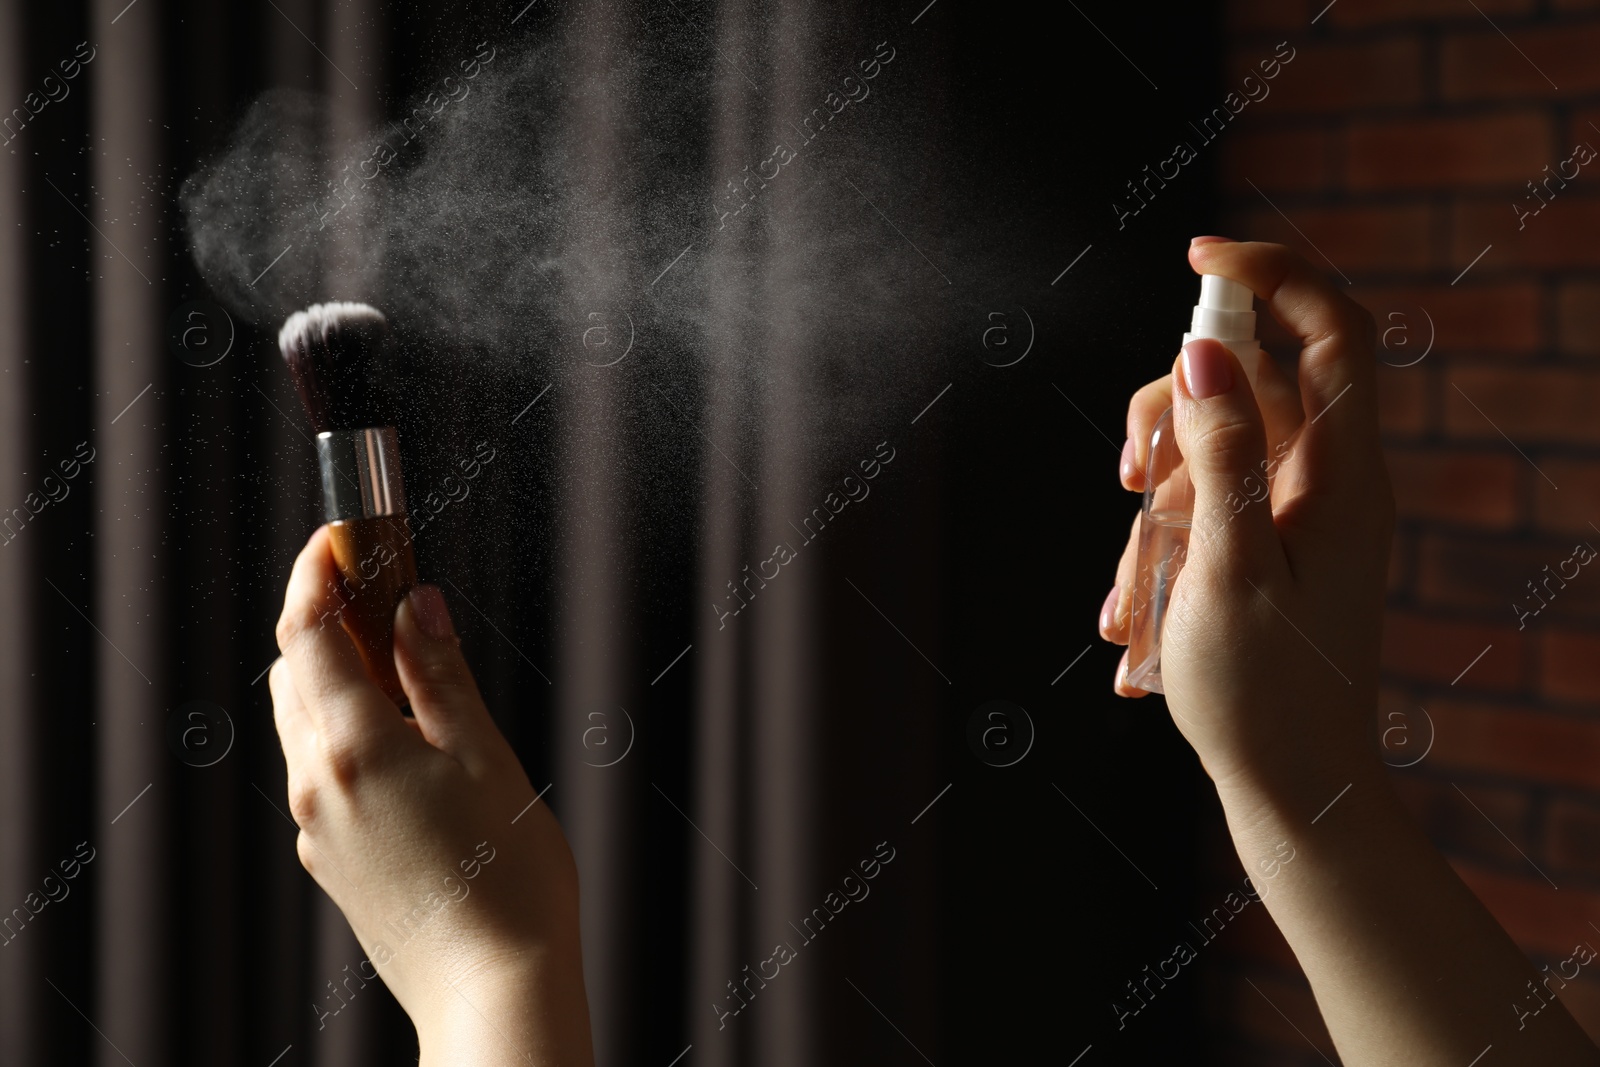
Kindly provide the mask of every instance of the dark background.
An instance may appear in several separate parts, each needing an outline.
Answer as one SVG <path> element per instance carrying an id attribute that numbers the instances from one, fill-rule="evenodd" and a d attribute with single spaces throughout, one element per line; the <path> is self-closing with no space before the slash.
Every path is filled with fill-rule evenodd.
<path id="1" fill-rule="evenodd" d="M 954 323 L 940 359 L 952 388 L 910 431 L 883 501 L 815 552 L 825 570 L 826 805 L 817 868 L 823 885 L 871 849 L 875 827 L 913 814 L 950 782 L 933 809 L 892 838 L 906 858 L 805 962 L 822 970 L 815 1021 L 830 1062 L 915 1063 L 923 1060 L 842 978 L 849 978 L 934 1063 L 1051 1061 L 1094 1063 L 1208 1062 L 1212 1038 L 1199 1004 L 1207 952 L 1120 1033 L 1110 1003 L 1226 893 L 1228 876 L 1201 865 L 1202 827 L 1216 820 L 1211 790 L 1156 699 L 1128 704 L 1109 692 L 1117 654 L 1094 630 L 1136 502 L 1115 479 L 1127 396 L 1169 367 L 1197 290 L 1183 256 L 1189 236 L 1214 230 L 1212 156 L 1205 154 L 1120 233 L 1110 204 L 1143 166 L 1168 156 L 1187 119 L 1221 101 L 1220 32 L 1209 3 L 1163 11 L 1159 31 L 1132 5 L 1046 9 L 940 2 L 913 29 L 964 164 L 987 176 L 969 210 L 995 220 L 993 255 L 1009 267 L 986 295 L 999 309 L 1026 308 L 1038 330 L 1032 353 L 1009 369 L 983 363 L 984 316 Z M 208 768 L 172 763 L 148 798 L 164 829 L 147 862 L 165 869 L 160 909 L 145 915 L 169 953 L 118 972 L 162 990 L 170 1063 L 263 1065 L 287 1043 L 286 1064 L 344 1061 L 316 1048 L 316 887 L 294 860 L 294 830 L 262 798 L 283 807 L 284 776 L 263 681 L 286 565 L 316 519 L 310 459 L 264 396 L 298 418 L 269 337 L 245 328 L 225 364 L 202 371 L 168 359 L 153 389 L 163 401 L 161 585 L 164 707 L 203 698 L 227 709 L 239 735 L 229 758 Z M 76 607 L 94 601 L 97 498 L 79 491 L 35 521 L 26 586 L 6 593 L 36 635 L 27 667 L 31 700 L 0 715 L 33 715 L 32 855 L 11 884 L 24 885 L 97 829 L 96 672 L 112 654 Z M 86 92 L 25 133 L 0 163 L 22 177 L 27 268 L 25 356 L 5 386 L 27 396 L 26 458 L 58 455 L 92 434 L 94 277 L 103 271 L 77 206 L 94 203 L 84 159 L 92 140 Z M 264 40 L 281 16 L 268 4 L 145 3 L 125 16 L 160 19 L 165 169 L 147 187 L 167 207 L 168 253 L 157 283 L 166 308 L 204 296 L 172 209 L 176 188 L 274 75 Z M 549 483 L 494 469 L 471 512 L 423 547 L 423 573 L 448 572 L 541 665 L 554 659 Z M 635 916 L 641 996 L 633 1063 L 665 1065 L 690 1039 L 685 984 L 693 831 L 658 804 L 637 825 L 650 887 Z M 103 936 L 96 900 L 119 891 L 90 869 L 71 896 L 25 930 L 50 983 L 28 999 L 26 1063 L 106 1063 L 119 1034 L 94 1032 Z M 480 619 L 452 600 L 470 659 L 537 785 L 546 780 L 547 689 Z M 473 8 L 388 3 L 371 31 L 383 43 L 389 100 L 431 85 L 437 59 L 471 42 Z M 685 797 L 696 772 L 689 736 L 693 672 L 681 671 L 650 696 L 637 773 Z M 687 517 L 656 529 L 657 609 L 639 620 L 641 647 L 677 649 L 693 625 L 693 529 Z M 1038 736 L 1026 759 L 1005 769 L 984 765 L 968 743 L 968 718 L 993 698 L 1025 707 Z M 90 30 L 86 10 L 66 3 L 25 6 L 24 84 L 33 85 Z M 951 680 L 931 705 L 905 696 L 928 683 L 928 666 L 838 579 L 870 574 L 874 598 Z M 403 1061 L 415 1046 L 392 1002 L 362 1023 L 369 1063 Z M 445 394 L 418 419 L 449 440 L 471 440 L 476 399 Z M 474 540 L 472 526 L 512 514 L 528 535 L 516 554 Z M 536 30 L 560 15 L 542 7 L 528 15 Z M 532 448 L 548 429 L 526 421 Z"/>

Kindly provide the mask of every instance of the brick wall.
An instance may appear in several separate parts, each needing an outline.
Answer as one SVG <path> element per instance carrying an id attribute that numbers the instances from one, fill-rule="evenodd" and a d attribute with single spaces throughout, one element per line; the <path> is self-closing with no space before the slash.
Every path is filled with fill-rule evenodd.
<path id="1" fill-rule="evenodd" d="M 1600 542 L 1600 157 L 1541 188 L 1549 203 L 1520 222 L 1512 206 L 1538 207 L 1527 183 L 1547 179 L 1582 141 L 1600 150 L 1600 3 L 1595 0 L 1475 0 L 1228 0 L 1229 85 L 1286 39 L 1298 54 L 1219 143 L 1227 235 L 1285 242 L 1349 284 L 1390 335 L 1385 361 L 1401 365 L 1421 354 L 1432 319 L 1433 349 L 1418 364 L 1381 369 L 1383 418 L 1399 513 L 1386 632 L 1381 729 L 1392 729 L 1386 759 L 1409 764 L 1433 741 L 1424 759 L 1394 773 L 1403 795 L 1456 868 L 1536 962 L 1556 964 L 1584 939 L 1600 947 L 1600 561 L 1583 569 L 1520 626 L 1512 605 L 1534 606 L 1526 585 L 1561 567 L 1578 541 Z M 1214 1008 L 1239 1063 L 1323 1063 L 1311 1044 L 1334 1056 L 1304 980 L 1276 930 L 1259 914 L 1213 981 Z M 1585 975 L 1562 995 L 1582 1024 L 1600 1040 L 1600 981 Z M 1264 329 L 1269 348 L 1284 341 Z"/>

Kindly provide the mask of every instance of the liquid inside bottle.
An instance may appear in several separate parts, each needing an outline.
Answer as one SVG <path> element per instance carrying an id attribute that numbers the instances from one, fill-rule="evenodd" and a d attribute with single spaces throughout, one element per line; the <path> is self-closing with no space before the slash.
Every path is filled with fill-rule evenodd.
<path id="1" fill-rule="evenodd" d="M 1173 433 L 1172 414 L 1170 407 L 1157 422 L 1150 436 L 1145 475 L 1146 486 L 1141 517 L 1134 586 L 1130 593 L 1130 635 L 1127 684 L 1151 692 L 1164 693 L 1161 671 L 1162 632 L 1174 584 L 1186 560 L 1193 511 L 1193 486 Z"/>
<path id="2" fill-rule="evenodd" d="M 1131 595 L 1127 684 L 1149 692 L 1165 693 L 1161 662 L 1164 624 L 1176 582 L 1187 558 L 1195 499 L 1189 472 L 1174 435 L 1173 412 L 1169 407 L 1153 427 L 1146 453 L 1145 488 L 1133 589 Z M 1183 337 L 1184 346 L 1203 338 L 1221 343 L 1237 358 L 1253 391 L 1262 353 L 1255 337 L 1254 295 L 1248 285 L 1219 275 L 1202 275 L 1200 299 L 1194 307 L 1190 330 Z"/>

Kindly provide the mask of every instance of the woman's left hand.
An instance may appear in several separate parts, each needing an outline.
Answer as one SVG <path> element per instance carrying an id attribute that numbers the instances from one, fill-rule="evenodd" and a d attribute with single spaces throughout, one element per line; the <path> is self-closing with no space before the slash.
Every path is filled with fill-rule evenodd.
<path id="1" fill-rule="evenodd" d="M 338 622 L 337 574 L 326 527 L 314 533 L 295 563 L 276 633 L 282 656 L 270 672 L 275 718 L 288 769 L 288 809 L 300 829 L 298 851 L 302 863 L 344 913 L 371 963 L 417 1026 L 424 1065 L 514 1063 L 538 1051 L 541 1063 L 592 1065 L 578 932 L 578 880 L 571 852 L 549 807 L 539 801 L 521 765 L 490 717 L 463 657 L 440 589 L 424 584 L 413 589 L 397 608 L 394 628 L 395 664 L 415 718 L 406 718 L 365 673 L 353 642 Z M 346 976 L 330 975 L 335 989 Z"/>

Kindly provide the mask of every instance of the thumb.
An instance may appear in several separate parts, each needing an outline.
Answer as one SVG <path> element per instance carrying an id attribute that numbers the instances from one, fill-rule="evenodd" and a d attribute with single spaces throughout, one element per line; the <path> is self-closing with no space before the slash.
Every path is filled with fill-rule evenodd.
<path id="1" fill-rule="evenodd" d="M 1263 562 L 1285 560 L 1271 515 L 1270 482 L 1276 467 L 1267 461 L 1263 418 L 1243 369 L 1234 354 L 1217 340 L 1196 339 L 1185 346 L 1175 369 L 1173 395 L 1175 440 L 1187 466 L 1193 488 L 1193 512 L 1189 549 L 1191 560 L 1200 559 L 1214 573 L 1257 571 Z"/>
<path id="2" fill-rule="evenodd" d="M 395 619 L 395 660 L 401 683 L 422 734 L 429 743 L 456 755 L 462 739 L 479 729 L 488 716 L 474 679 L 462 653 L 442 591 L 437 586 L 424 584 L 413 587 L 401 601 Z"/>

